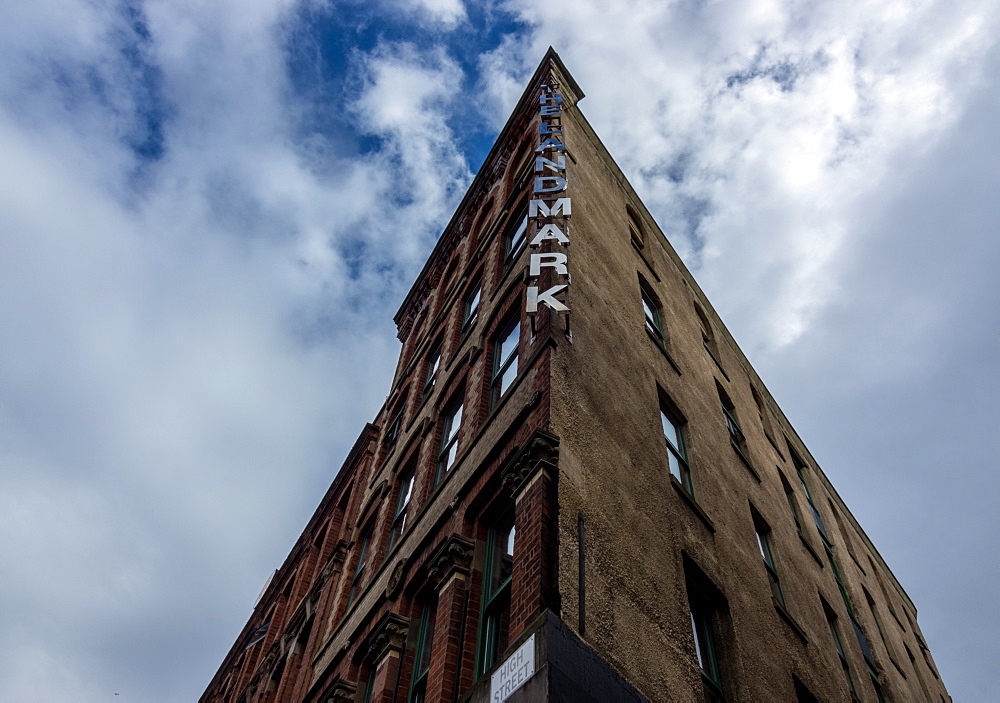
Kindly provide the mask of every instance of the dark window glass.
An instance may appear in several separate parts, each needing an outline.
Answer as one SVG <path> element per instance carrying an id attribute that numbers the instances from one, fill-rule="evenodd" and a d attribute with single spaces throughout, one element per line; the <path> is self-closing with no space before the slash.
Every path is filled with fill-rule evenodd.
<path id="1" fill-rule="evenodd" d="M 405 531 L 407 527 L 407 520 L 410 502 L 412 497 L 415 479 L 415 473 L 411 470 L 403 478 L 400 483 L 398 498 L 393 520 L 392 525 L 392 530 L 388 544 L 387 551 L 392 549 L 396 541 Z"/>
<path id="2" fill-rule="evenodd" d="M 482 675 L 498 661 L 500 655 L 506 648 L 509 642 L 509 619 L 512 573 L 515 539 L 514 513 L 511 507 L 489 528 L 487 539 L 487 559 L 484 577 L 484 591 L 478 661 L 478 674 Z"/>
<path id="3" fill-rule="evenodd" d="M 429 394 L 435 385 L 441 361 L 441 344 L 438 344 L 428 357 L 426 368 L 425 379 L 423 393 L 425 397 Z"/>
<path id="4" fill-rule="evenodd" d="M 772 594 L 783 607 L 785 603 L 776 566 L 770 539 L 770 530 L 761 522 L 755 520 L 756 537 L 770 583 Z"/>
<path id="5" fill-rule="evenodd" d="M 427 682 L 432 650 L 434 634 L 434 623 L 436 615 L 436 603 L 429 603 L 423 607 L 421 617 L 417 644 L 414 661 L 414 672 L 409 699 L 410 703 L 425 703 Z"/>
<path id="6" fill-rule="evenodd" d="M 841 663 L 842 668 L 852 694 L 856 695 L 856 691 L 850 669 L 849 663 L 844 652 L 840 636 L 836 622 L 836 617 L 827 610 L 826 613 L 829 627 L 836 647 L 837 653 Z"/>
<path id="7" fill-rule="evenodd" d="M 724 701 L 722 690 L 721 678 L 711 610 L 700 604 L 692 604 L 690 615 L 697 659 L 702 678 L 704 695 L 706 703 L 720 703 Z"/>
<path id="8" fill-rule="evenodd" d="M 362 582 L 368 559 L 368 551 L 371 535 L 370 529 L 362 536 L 357 565 L 353 578 L 348 600 L 347 608 L 352 604 Z"/>
<path id="9" fill-rule="evenodd" d="M 528 221 L 527 211 L 519 218 L 516 225 L 510 229 L 506 237 L 505 262 L 508 267 L 513 261 L 518 256 L 525 246 Z"/>

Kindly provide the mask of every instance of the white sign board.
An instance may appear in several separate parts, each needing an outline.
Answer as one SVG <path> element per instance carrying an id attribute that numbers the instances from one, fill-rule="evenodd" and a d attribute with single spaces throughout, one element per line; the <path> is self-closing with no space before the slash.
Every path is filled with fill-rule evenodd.
<path id="1" fill-rule="evenodd" d="M 535 673 L 535 635 L 533 635 L 512 654 L 491 676 L 491 692 L 490 699 L 491 703 L 503 703 Z"/>

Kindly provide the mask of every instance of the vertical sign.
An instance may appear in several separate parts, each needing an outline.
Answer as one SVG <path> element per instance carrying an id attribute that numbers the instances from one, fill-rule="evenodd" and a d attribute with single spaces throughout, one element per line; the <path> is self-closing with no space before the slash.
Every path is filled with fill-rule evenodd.
<path id="1" fill-rule="evenodd" d="M 535 159 L 533 193 L 529 205 L 529 222 L 533 223 L 535 234 L 528 245 L 536 251 L 545 241 L 551 241 L 553 251 L 545 253 L 531 252 L 529 267 L 529 284 L 526 299 L 526 312 L 530 315 L 536 314 L 541 304 L 557 312 L 569 312 L 568 305 L 557 297 L 569 287 L 568 258 L 564 250 L 570 243 L 565 231 L 566 222 L 572 213 L 571 200 L 566 193 L 566 146 L 559 140 L 562 133 L 561 119 L 563 100 L 561 93 L 553 90 L 554 85 L 541 85 L 539 109 L 541 119 L 539 125 L 539 145 L 535 150 Z M 544 269 L 549 269 L 566 281 L 540 291 L 536 280 Z"/>

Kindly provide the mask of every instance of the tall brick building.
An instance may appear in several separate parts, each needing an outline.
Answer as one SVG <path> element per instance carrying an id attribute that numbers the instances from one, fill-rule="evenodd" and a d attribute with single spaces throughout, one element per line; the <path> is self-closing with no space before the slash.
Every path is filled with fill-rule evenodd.
<path id="1" fill-rule="evenodd" d="M 917 624 L 915 607 L 796 434 L 576 105 L 584 94 L 550 48 L 396 316 L 402 348 L 387 403 L 361 433 L 314 515 L 257 602 L 250 619 L 201 699 L 206 702 L 609 701 L 949 701 Z"/>

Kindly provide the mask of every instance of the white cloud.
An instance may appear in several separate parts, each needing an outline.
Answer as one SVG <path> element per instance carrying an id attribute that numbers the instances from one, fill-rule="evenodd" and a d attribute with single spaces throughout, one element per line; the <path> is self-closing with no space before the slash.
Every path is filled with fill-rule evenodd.
<path id="1" fill-rule="evenodd" d="M 927 149 L 958 116 L 994 34 L 989 4 L 932 2 L 805 4 L 775 2 L 639 4 L 574 3 L 539 8 L 516 0 L 507 5 L 535 27 L 516 49 L 507 42 L 484 65 L 494 96 L 509 110 L 516 93 L 509 86 L 524 82 L 526 66 L 499 60 L 517 52 L 538 58 L 549 43 L 555 47 L 584 88 L 600 86 L 600 98 L 582 104 L 587 115 L 672 240 L 693 267 L 725 318 L 750 322 L 736 334 L 750 349 L 779 347 L 798 340 L 838 288 L 840 252 L 850 243 L 858 200 L 890 178 L 888 167 L 896 154 Z"/>

